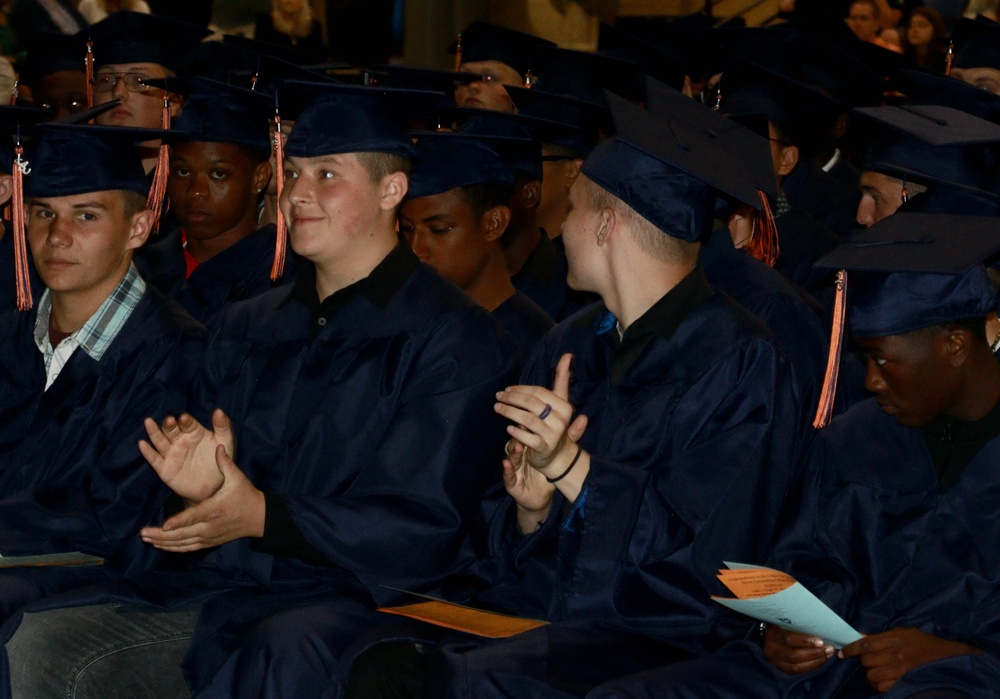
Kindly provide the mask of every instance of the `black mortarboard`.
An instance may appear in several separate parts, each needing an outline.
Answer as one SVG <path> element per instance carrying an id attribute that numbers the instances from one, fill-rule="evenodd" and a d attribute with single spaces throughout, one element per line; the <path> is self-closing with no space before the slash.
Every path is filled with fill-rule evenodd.
<path id="1" fill-rule="evenodd" d="M 551 143 L 574 128 L 567 125 L 524 115 L 483 109 L 459 108 L 449 113 L 459 125 L 459 131 L 474 134 L 489 140 L 494 139 L 493 146 L 515 173 L 531 180 L 542 180 L 541 143 Z"/>
<path id="2" fill-rule="evenodd" d="M 551 133 L 543 143 L 567 148 L 584 157 L 599 141 L 602 132 L 607 135 L 613 132 L 613 123 L 605 101 L 597 104 L 571 96 L 552 94 L 536 87 L 530 89 L 505 86 L 519 114 L 566 125 L 565 134 Z"/>
<path id="3" fill-rule="evenodd" d="M 69 35 L 39 31 L 33 38 L 33 49 L 28 51 L 27 58 L 19 66 L 19 82 L 29 86 L 43 76 L 62 71 L 85 73 L 84 55 L 86 42 L 78 35 Z"/>
<path id="4" fill-rule="evenodd" d="M 810 87 L 799 80 L 755 63 L 738 58 L 723 75 L 721 82 L 722 98 L 721 111 L 738 116 L 749 114 L 763 114 L 797 146 L 807 152 L 819 146 L 828 135 L 836 118 L 843 110 L 843 106 L 833 98 Z"/>
<path id="5" fill-rule="evenodd" d="M 669 116 L 648 112 L 608 92 L 607 97 L 616 124 L 616 135 L 600 144 L 584 162 L 581 173 L 620 199 L 660 230 L 674 237 L 691 242 L 697 241 L 712 227 L 714 194 L 719 191 L 726 192 L 735 198 L 762 206 L 756 188 L 746 180 L 746 174 L 739 161 L 733 161 L 725 143 L 714 133 L 680 114 Z"/>
<path id="6" fill-rule="evenodd" d="M 126 11 L 111 13 L 107 18 L 80 32 L 80 37 L 92 39 L 95 65 L 139 63 L 153 63 L 161 65 L 178 74 L 191 55 L 191 51 L 206 37 L 212 33 L 207 29 L 162 16 Z"/>
<path id="7" fill-rule="evenodd" d="M 236 35 L 224 35 L 222 42 L 204 42 L 195 53 L 195 60 L 188 68 L 189 72 L 217 79 L 249 89 L 272 93 L 280 80 L 325 81 L 328 77 L 321 71 L 307 64 L 310 59 L 297 51 Z M 225 70 L 225 76 L 219 76 L 220 68 Z M 346 64 L 337 64 L 342 68 Z"/>
<path id="8" fill-rule="evenodd" d="M 962 19 L 956 24 L 952 38 L 956 47 L 952 66 L 956 68 L 963 68 L 986 67 L 1000 70 L 1000 23 L 981 17 L 974 19 Z"/>
<path id="9" fill-rule="evenodd" d="M 488 23 L 476 21 L 471 23 L 461 34 L 461 63 L 486 61 L 493 60 L 507 65 L 523 76 L 534 71 L 533 59 L 536 52 L 543 47 L 556 46 L 553 42 L 528 34 Z M 458 48 L 457 42 L 450 47 L 449 52 L 454 54 Z"/>
<path id="10" fill-rule="evenodd" d="M 1000 123 L 1000 96 L 957 79 L 933 72 L 913 69 L 904 69 L 896 72 L 893 81 L 895 87 L 906 95 L 909 104 L 941 104 L 953 107 L 996 123 Z"/>
<path id="11" fill-rule="evenodd" d="M 627 97 L 631 86 L 639 76 L 642 68 L 637 62 L 604 54 L 558 48 L 540 50 L 537 61 L 539 76 L 531 89 L 541 89 L 550 93 L 574 97 L 594 104 L 604 104 L 603 92 L 604 88 Z"/>
<path id="12" fill-rule="evenodd" d="M 419 198 L 439 194 L 458 187 L 488 183 L 496 183 L 513 188 L 515 174 L 491 146 L 478 137 L 467 134 L 430 132 L 422 134 L 417 144 L 417 153 L 410 179 L 408 194 L 409 198 Z"/>
<path id="13" fill-rule="evenodd" d="M 988 280 L 982 262 L 1000 251 L 1000 228 L 994 218 L 984 217 L 898 213 L 881 221 L 867 231 L 863 239 L 836 248 L 816 263 L 817 268 L 864 272 L 857 281 L 852 278 L 849 316 L 852 335 L 860 337 L 878 337 L 902 334 L 925 327 L 963 319 L 982 318 L 987 312 L 996 308 L 996 292 Z"/>
<path id="14" fill-rule="evenodd" d="M 168 132 L 163 130 L 57 124 L 44 124 L 37 128 L 38 138 L 33 144 L 29 155 L 30 171 L 25 176 L 25 191 L 27 196 L 42 197 L 60 197 L 99 191 L 116 190 L 132 191 L 147 196 L 150 186 L 136 144 L 163 138 Z"/>
<path id="15" fill-rule="evenodd" d="M 702 131 L 704 137 L 731 154 L 724 169 L 703 171 L 698 176 L 725 195 L 760 210 L 761 202 L 758 192 L 763 192 L 773 199 L 777 198 L 777 187 L 768 139 L 738 120 L 713 110 L 666 85 L 650 79 L 647 83 L 648 106 L 651 112 L 669 118 L 681 119 L 686 125 L 695 126 Z M 733 171 L 732 158 L 739 159 L 738 171 Z"/>
<path id="16" fill-rule="evenodd" d="M 714 42 L 713 21 L 703 13 L 699 12 L 669 22 L 640 16 L 623 16 L 618 18 L 615 25 L 617 29 L 650 45 L 676 58 L 677 66 L 687 75 L 697 77 L 706 75 L 717 47 Z"/>
<path id="17" fill-rule="evenodd" d="M 867 154 L 863 169 L 883 173 L 903 179 L 911 179 L 922 184 L 940 183 L 945 185 L 989 191 L 993 188 L 998 156 L 990 145 L 1000 143 L 1000 126 L 948 107 L 932 105 L 907 105 L 859 109 L 858 113 L 880 125 L 883 133 L 875 138 Z"/>
<path id="18" fill-rule="evenodd" d="M 909 134 L 931 145 L 938 146 L 953 146 L 1000 143 L 1000 126 L 991 122 L 949 106 L 937 105 L 904 105 L 860 108 L 854 111 L 894 130 Z"/>
<path id="19" fill-rule="evenodd" d="M 205 78 L 171 78 L 163 80 L 147 80 L 146 83 L 185 96 L 183 110 L 173 124 L 168 140 L 172 142 L 189 141 L 228 143 L 269 154 L 271 148 L 268 121 L 274 111 L 273 98 L 267 95 L 239 88 Z"/>
<path id="20" fill-rule="evenodd" d="M 654 44 L 616 27 L 602 23 L 599 30 L 598 53 L 633 62 L 641 66 L 645 73 L 677 89 L 682 88 L 686 74 L 684 58 L 676 51 L 662 44 Z"/>
<path id="21" fill-rule="evenodd" d="M 409 113 L 405 106 L 414 100 L 429 99 L 440 99 L 440 93 L 322 83 L 309 83 L 290 81 L 279 86 L 278 97 L 281 114 L 297 121 L 284 149 L 284 154 L 296 157 L 309 157 L 356 152 L 381 152 L 413 157 L 414 149 L 407 127 Z"/>
<path id="22" fill-rule="evenodd" d="M 450 94 L 457 86 L 482 80 L 478 74 L 466 72 L 434 70 L 412 66 L 393 64 L 374 65 L 368 72 L 375 76 L 375 81 L 368 84 L 395 88 L 436 91 Z"/>

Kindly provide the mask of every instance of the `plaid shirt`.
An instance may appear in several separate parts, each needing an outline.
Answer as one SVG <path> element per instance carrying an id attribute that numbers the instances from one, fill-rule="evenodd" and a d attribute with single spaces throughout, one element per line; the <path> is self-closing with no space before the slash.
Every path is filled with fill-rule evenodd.
<path id="1" fill-rule="evenodd" d="M 80 348 L 95 361 L 99 361 L 108 347 L 118 334 L 135 308 L 145 291 L 146 285 L 133 263 L 121 282 L 84 325 L 53 348 L 49 336 L 49 324 L 51 305 L 49 290 L 45 290 L 40 300 L 34 331 L 35 343 L 43 355 L 47 376 L 45 391 L 50 387 L 76 349 Z"/>

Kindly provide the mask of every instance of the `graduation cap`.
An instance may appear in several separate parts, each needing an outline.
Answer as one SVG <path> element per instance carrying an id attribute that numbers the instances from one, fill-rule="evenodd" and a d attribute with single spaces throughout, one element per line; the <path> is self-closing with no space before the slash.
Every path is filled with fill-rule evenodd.
<path id="1" fill-rule="evenodd" d="M 621 31 L 675 57 L 679 68 L 686 74 L 694 77 L 708 75 L 717 46 L 714 41 L 713 21 L 701 11 L 667 22 L 662 20 L 639 16 L 624 16 L 617 19 L 615 26 Z"/>
<path id="2" fill-rule="evenodd" d="M 605 104 L 603 93 L 604 88 L 622 95 L 628 95 L 630 86 L 637 80 L 642 69 L 641 65 L 635 61 L 603 54 L 552 47 L 538 51 L 537 61 L 539 76 L 532 88 L 555 94 L 574 97 L 593 104 Z"/>
<path id="3" fill-rule="evenodd" d="M 557 123 L 565 126 L 564 133 L 551 132 L 543 144 L 565 147 L 583 157 L 599 142 L 602 132 L 607 135 L 613 132 L 613 122 L 606 102 L 596 103 L 570 96 L 549 93 L 537 87 L 529 89 L 505 86 L 520 115 L 541 119 L 551 123 Z"/>
<path id="4" fill-rule="evenodd" d="M 442 193 L 458 187 L 488 183 L 497 183 L 512 189 L 514 182 L 514 173 L 491 146 L 479 137 L 469 134 L 428 132 L 420 135 L 417 145 L 417 153 L 410 179 L 408 197 L 415 199 Z"/>
<path id="5" fill-rule="evenodd" d="M 147 195 L 149 188 L 149 182 L 136 146 L 140 143 L 164 138 L 170 133 L 166 130 L 51 123 L 37 126 L 38 137 L 30 151 L 30 172 L 26 173 L 25 192 L 30 197 L 59 197 L 106 190 L 125 190 Z"/>
<path id="6" fill-rule="evenodd" d="M 297 121 L 284 149 L 284 153 L 297 157 L 308 157 L 355 152 L 384 152 L 412 158 L 414 150 L 408 131 L 408 117 L 411 112 L 422 108 L 420 103 L 428 101 L 435 102 L 441 98 L 441 93 L 390 88 L 358 86 L 334 83 L 310 83 L 298 81 L 287 81 L 279 85 L 278 102 L 281 115 Z"/>
<path id="7" fill-rule="evenodd" d="M 236 35 L 224 35 L 222 42 L 205 42 L 196 49 L 194 62 L 187 67 L 189 72 L 227 82 L 256 91 L 273 93 L 280 80 L 295 80 L 321 82 L 329 79 L 323 71 L 308 65 L 310 58 L 291 48 L 282 47 Z M 219 76 L 220 68 L 225 70 L 225 76 Z M 347 67 L 346 63 L 336 65 L 341 68 Z"/>
<path id="8" fill-rule="evenodd" d="M 680 53 L 666 45 L 652 43 L 612 25 L 601 23 L 599 28 L 598 53 L 612 57 L 636 63 L 642 67 L 643 72 L 677 89 L 682 89 L 687 73 L 684 58 Z M 633 90 L 641 95 L 641 84 Z"/>
<path id="9" fill-rule="evenodd" d="M 391 64 L 381 64 L 373 66 L 368 72 L 375 78 L 367 84 L 396 88 L 434 91 L 449 94 L 458 86 L 481 80 L 481 76 L 471 72 L 434 70 L 405 65 Z"/>
<path id="10" fill-rule="evenodd" d="M 447 115 L 459 124 L 458 131 L 477 135 L 491 141 L 493 146 L 516 175 L 524 176 L 529 180 L 541 180 L 543 175 L 542 167 L 541 144 L 553 142 L 574 128 L 568 125 L 525 115 L 483 109 L 457 108 Z"/>
<path id="11" fill-rule="evenodd" d="M 616 126 L 616 135 L 600 144 L 584 162 L 581 172 L 597 184 L 626 203 L 658 229 L 674 237 L 691 242 L 699 240 L 711 227 L 716 193 L 721 192 L 758 208 L 764 206 L 756 189 L 739 160 L 733 161 L 727 140 L 681 113 L 667 114 L 647 112 L 615 95 L 606 93 Z"/>
<path id="12" fill-rule="evenodd" d="M 770 122 L 791 140 L 792 144 L 808 152 L 817 147 L 828 135 L 837 116 L 845 109 L 837 100 L 807 85 L 800 80 L 744 58 L 735 59 L 721 79 L 722 100 L 721 111 L 738 116 L 750 114 L 765 114 Z"/>
<path id="13" fill-rule="evenodd" d="M 929 71 L 913 69 L 903 69 L 896 73 L 893 80 L 895 88 L 905 94 L 909 104 L 938 104 L 947 105 L 996 123 L 1000 123 L 1000 96 L 957 79 Z"/>
<path id="14" fill-rule="evenodd" d="M 85 43 L 79 35 L 69 35 L 40 31 L 34 35 L 32 48 L 28 51 L 26 59 L 18 66 L 19 82 L 28 85 L 35 83 L 42 77 L 56 72 L 67 71 L 85 73 L 85 67 L 82 59 L 85 49 Z"/>
<path id="15" fill-rule="evenodd" d="M 211 34 L 207 29 L 166 17 L 128 11 L 120 11 L 111 14 L 105 19 L 81 31 L 80 36 L 93 42 L 94 61 L 96 66 L 112 64 L 147 63 L 158 64 L 179 74 L 194 48 L 205 38 Z"/>
<path id="16" fill-rule="evenodd" d="M 475 21 L 462 31 L 459 39 L 449 49 L 448 53 L 456 55 L 457 67 L 469 62 L 496 61 L 509 66 L 522 76 L 527 76 L 534 71 L 533 59 L 536 52 L 543 47 L 556 46 L 553 42 L 528 34 L 485 22 Z"/>
<path id="17" fill-rule="evenodd" d="M 963 18 L 956 24 L 952 38 L 956 48 L 952 64 L 955 68 L 967 68 L 986 67 L 1000 70 L 1000 24 L 980 16 L 975 19 Z"/>
<path id="18" fill-rule="evenodd" d="M 990 146 L 1000 143 L 1000 126 L 952 108 L 938 105 L 905 105 L 889 107 L 866 108 L 855 111 L 885 128 L 882 136 L 876 139 L 869 150 L 863 169 L 882 173 L 903 179 L 913 179 L 922 184 L 936 184 L 982 191 L 992 191 L 996 174 L 997 154 Z"/>
<path id="19" fill-rule="evenodd" d="M 816 263 L 817 268 L 838 270 L 833 330 L 825 382 L 814 425 L 817 429 L 828 424 L 836 385 L 845 322 L 848 272 L 863 272 L 857 284 L 853 283 L 849 316 L 852 333 L 858 337 L 881 337 L 906 333 L 925 327 L 959 320 L 984 317 L 987 312 L 996 308 L 996 293 L 989 281 L 982 262 L 1000 251 L 1000 230 L 992 217 L 898 213 L 884 219 L 868 230 L 864 237 L 836 248 Z"/>
<path id="20" fill-rule="evenodd" d="M 648 106 L 652 113 L 683 121 L 683 129 L 701 130 L 700 136 L 730 155 L 726 159 L 726 172 L 704 169 L 700 177 L 726 199 L 748 205 L 755 209 L 756 225 L 747 252 L 772 267 L 777 260 L 779 252 L 777 229 L 769 202 L 777 198 L 777 186 L 773 168 L 769 140 L 740 120 L 723 115 L 655 80 L 647 79 Z M 767 130 L 766 118 L 758 115 L 757 129 Z"/>
<path id="21" fill-rule="evenodd" d="M 268 122 L 274 111 L 273 100 L 270 96 L 204 78 L 171 78 L 159 80 L 145 80 L 146 84 L 186 96 L 184 107 L 169 133 L 169 142 L 188 141 L 230 143 L 264 153 L 269 153 L 271 146 Z"/>

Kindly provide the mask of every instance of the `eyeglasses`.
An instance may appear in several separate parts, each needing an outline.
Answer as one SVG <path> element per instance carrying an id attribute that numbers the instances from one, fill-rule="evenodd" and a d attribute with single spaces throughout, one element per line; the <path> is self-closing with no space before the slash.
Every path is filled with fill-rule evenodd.
<path id="1" fill-rule="evenodd" d="M 144 92 L 150 88 L 143 81 L 149 79 L 149 76 L 139 73 L 101 73 L 96 76 L 94 88 L 96 92 L 103 93 L 113 92 L 120 80 L 123 84 L 128 92 Z"/>

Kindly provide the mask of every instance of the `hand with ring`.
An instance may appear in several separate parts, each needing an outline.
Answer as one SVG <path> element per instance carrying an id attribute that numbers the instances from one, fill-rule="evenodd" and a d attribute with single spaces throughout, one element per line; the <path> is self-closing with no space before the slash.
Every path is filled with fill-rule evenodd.
<path id="1" fill-rule="evenodd" d="M 536 513 L 547 510 L 555 489 L 548 479 L 556 479 L 573 460 L 579 450 L 576 443 L 586 430 L 587 418 L 582 415 L 573 420 L 573 407 L 568 400 L 572 355 L 566 354 L 560 358 L 552 390 L 538 386 L 515 386 L 498 393 L 495 410 L 515 423 L 508 427 L 508 432 L 514 439 L 508 443 L 508 459 L 504 463 L 504 482 L 508 491 L 520 507 Z"/>

